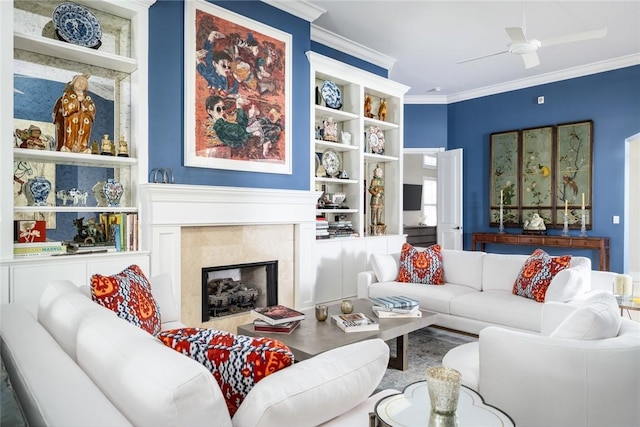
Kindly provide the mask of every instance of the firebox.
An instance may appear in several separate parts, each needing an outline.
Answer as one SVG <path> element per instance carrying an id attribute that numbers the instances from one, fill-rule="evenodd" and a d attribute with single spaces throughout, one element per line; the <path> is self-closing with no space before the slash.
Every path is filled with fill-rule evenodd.
<path id="1" fill-rule="evenodd" d="M 277 305 L 278 297 L 277 293 L 278 285 L 278 260 L 269 261 L 210 267 L 202 268 L 202 322 L 206 322 L 212 317 L 221 317 L 248 311 L 258 306 Z"/>

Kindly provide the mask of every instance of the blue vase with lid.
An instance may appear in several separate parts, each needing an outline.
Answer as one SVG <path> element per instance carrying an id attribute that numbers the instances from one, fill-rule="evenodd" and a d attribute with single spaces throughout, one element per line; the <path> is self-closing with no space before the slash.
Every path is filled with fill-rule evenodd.
<path id="1" fill-rule="evenodd" d="M 38 176 L 28 181 L 28 186 L 32 196 L 34 206 L 47 206 L 47 199 L 50 193 L 51 189 L 51 182 L 43 176 Z"/>
<path id="2" fill-rule="evenodd" d="M 118 207 L 120 202 L 121 196 L 123 195 L 124 189 L 123 185 L 118 181 L 113 178 L 108 178 L 103 186 L 103 193 L 107 200 L 108 207 Z"/>

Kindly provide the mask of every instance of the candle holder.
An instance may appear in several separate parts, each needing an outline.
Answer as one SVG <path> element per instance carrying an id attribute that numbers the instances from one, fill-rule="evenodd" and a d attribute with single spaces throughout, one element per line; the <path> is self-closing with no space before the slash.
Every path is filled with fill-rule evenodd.
<path id="1" fill-rule="evenodd" d="M 582 208 L 581 213 L 581 222 L 580 237 L 587 237 L 586 226 L 586 215 L 585 210 L 586 209 Z"/>
<path id="2" fill-rule="evenodd" d="M 503 203 L 500 204 L 499 219 L 499 228 L 498 233 L 500 234 L 504 234 L 505 232 L 503 218 Z"/>
<path id="3" fill-rule="evenodd" d="M 569 236 L 568 223 L 568 214 L 566 213 L 564 213 L 564 217 L 563 230 L 561 235 L 564 237 L 568 237 Z"/>

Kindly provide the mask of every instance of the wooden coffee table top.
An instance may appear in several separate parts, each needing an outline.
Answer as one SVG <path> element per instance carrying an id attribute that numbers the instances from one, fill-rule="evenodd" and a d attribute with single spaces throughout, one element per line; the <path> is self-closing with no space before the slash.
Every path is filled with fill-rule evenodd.
<path id="1" fill-rule="evenodd" d="M 238 334 L 250 336 L 264 336 L 276 339 L 286 344 L 294 354 L 297 361 L 305 360 L 323 352 L 345 345 L 374 338 L 380 338 L 385 341 L 396 338 L 435 323 L 438 315 L 431 312 L 423 311 L 423 316 L 419 318 L 380 319 L 373 313 L 371 301 L 364 299 L 354 299 L 354 312 L 361 312 L 379 322 L 380 326 L 378 331 L 353 332 L 347 333 L 342 331 L 331 319 L 332 315 L 341 314 L 340 303 L 328 305 L 329 316 L 326 321 L 317 321 L 315 317 L 315 308 L 304 310 L 305 318 L 295 330 L 289 334 L 260 332 L 254 331 L 252 323 L 238 326 Z"/>

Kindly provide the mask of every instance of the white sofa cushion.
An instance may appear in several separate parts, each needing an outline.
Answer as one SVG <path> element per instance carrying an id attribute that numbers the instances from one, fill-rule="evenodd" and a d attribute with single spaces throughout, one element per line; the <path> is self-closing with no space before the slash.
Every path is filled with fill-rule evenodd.
<path id="1" fill-rule="evenodd" d="M 399 269 L 399 261 L 400 253 L 394 254 L 373 254 L 372 257 L 371 266 L 379 282 L 385 282 L 397 280 Z"/>
<path id="2" fill-rule="evenodd" d="M 511 293 L 515 282 L 519 275 L 521 269 L 525 262 L 529 257 L 529 255 L 503 254 L 499 254 L 487 253 L 483 258 L 482 281 L 482 290 L 487 291 L 507 291 Z"/>
<path id="3" fill-rule="evenodd" d="M 160 341 L 144 331 L 115 316 L 100 318 L 94 316 L 85 318 L 78 329 L 77 362 L 112 402 L 135 426 L 183 426 L 214 425 L 224 427 L 231 426 L 231 421 L 222 393 L 210 372 L 204 366 L 165 346 Z"/>
<path id="4" fill-rule="evenodd" d="M 429 285 L 410 283 L 392 282 L 379 282 L 372 284 L 369 288 L 369 298 L 388 296 L 401 295 L 418 300 L 421 309 L 431 311 L 448 314 L 450 311 L 450 304 L 453 299 L 461 295 L 479 292 L 467 286 L 450 284 L 438 285 Z"/>
<path id="5" fill-rule="evenodd" d="M 173 293 L 171 277 L 167 272 L 163 274 L 152 277 L 149 281 L 151 285 L 151 292 L 159 307 L 162 326 L 162 330 L 167 329 L 168 324 L 175 324 L 175 322 L 180 322 L 180 315 L 179 308 Z"/>
<path id="6" fill-rule="evenodd" d="M 233 418 L 233 425 L 239 427 L 294 426 L 299 427 L 316 426 L 350 410 L 368 398 L 382 379 L 388 363 L 389 348 L 381 339 L 373 339 L 336 348 L 286 368 L 264 378 L 254 386 L 238 409 Z"/>
<path id="7" fill-rule="evenodd" d="M 444 282 L 454 284 L 468 286 L 478 290 L 482 290 L 482 281 L 483 261 L 485 252 L 477 251 L 451 250 L 443 249 L 442 253 L 444 276 Z"/>
<path id="8" fill-rule="evenodd" d="M 593 340 L 617 337 L 620 329 L 621 319 L 619 312 L 619 308 L 615 298 L 612 294 L 602 291 L 596 291 L 584 300 L 581 306 L 568 316 L 549 336 L 555 338 L 586 340 Z"/>
<path id="9" fill-rule="evenodd" d="M 572 256 L 571 262 L 569 268 L 562 270 L 554 276 L 545 294 L 545 302 L 566 302 L 570 301 L 579 295 L 583 294 L 589 290 L 590 277 L 591 271 L 591 261 L 589 258 Z"/>

